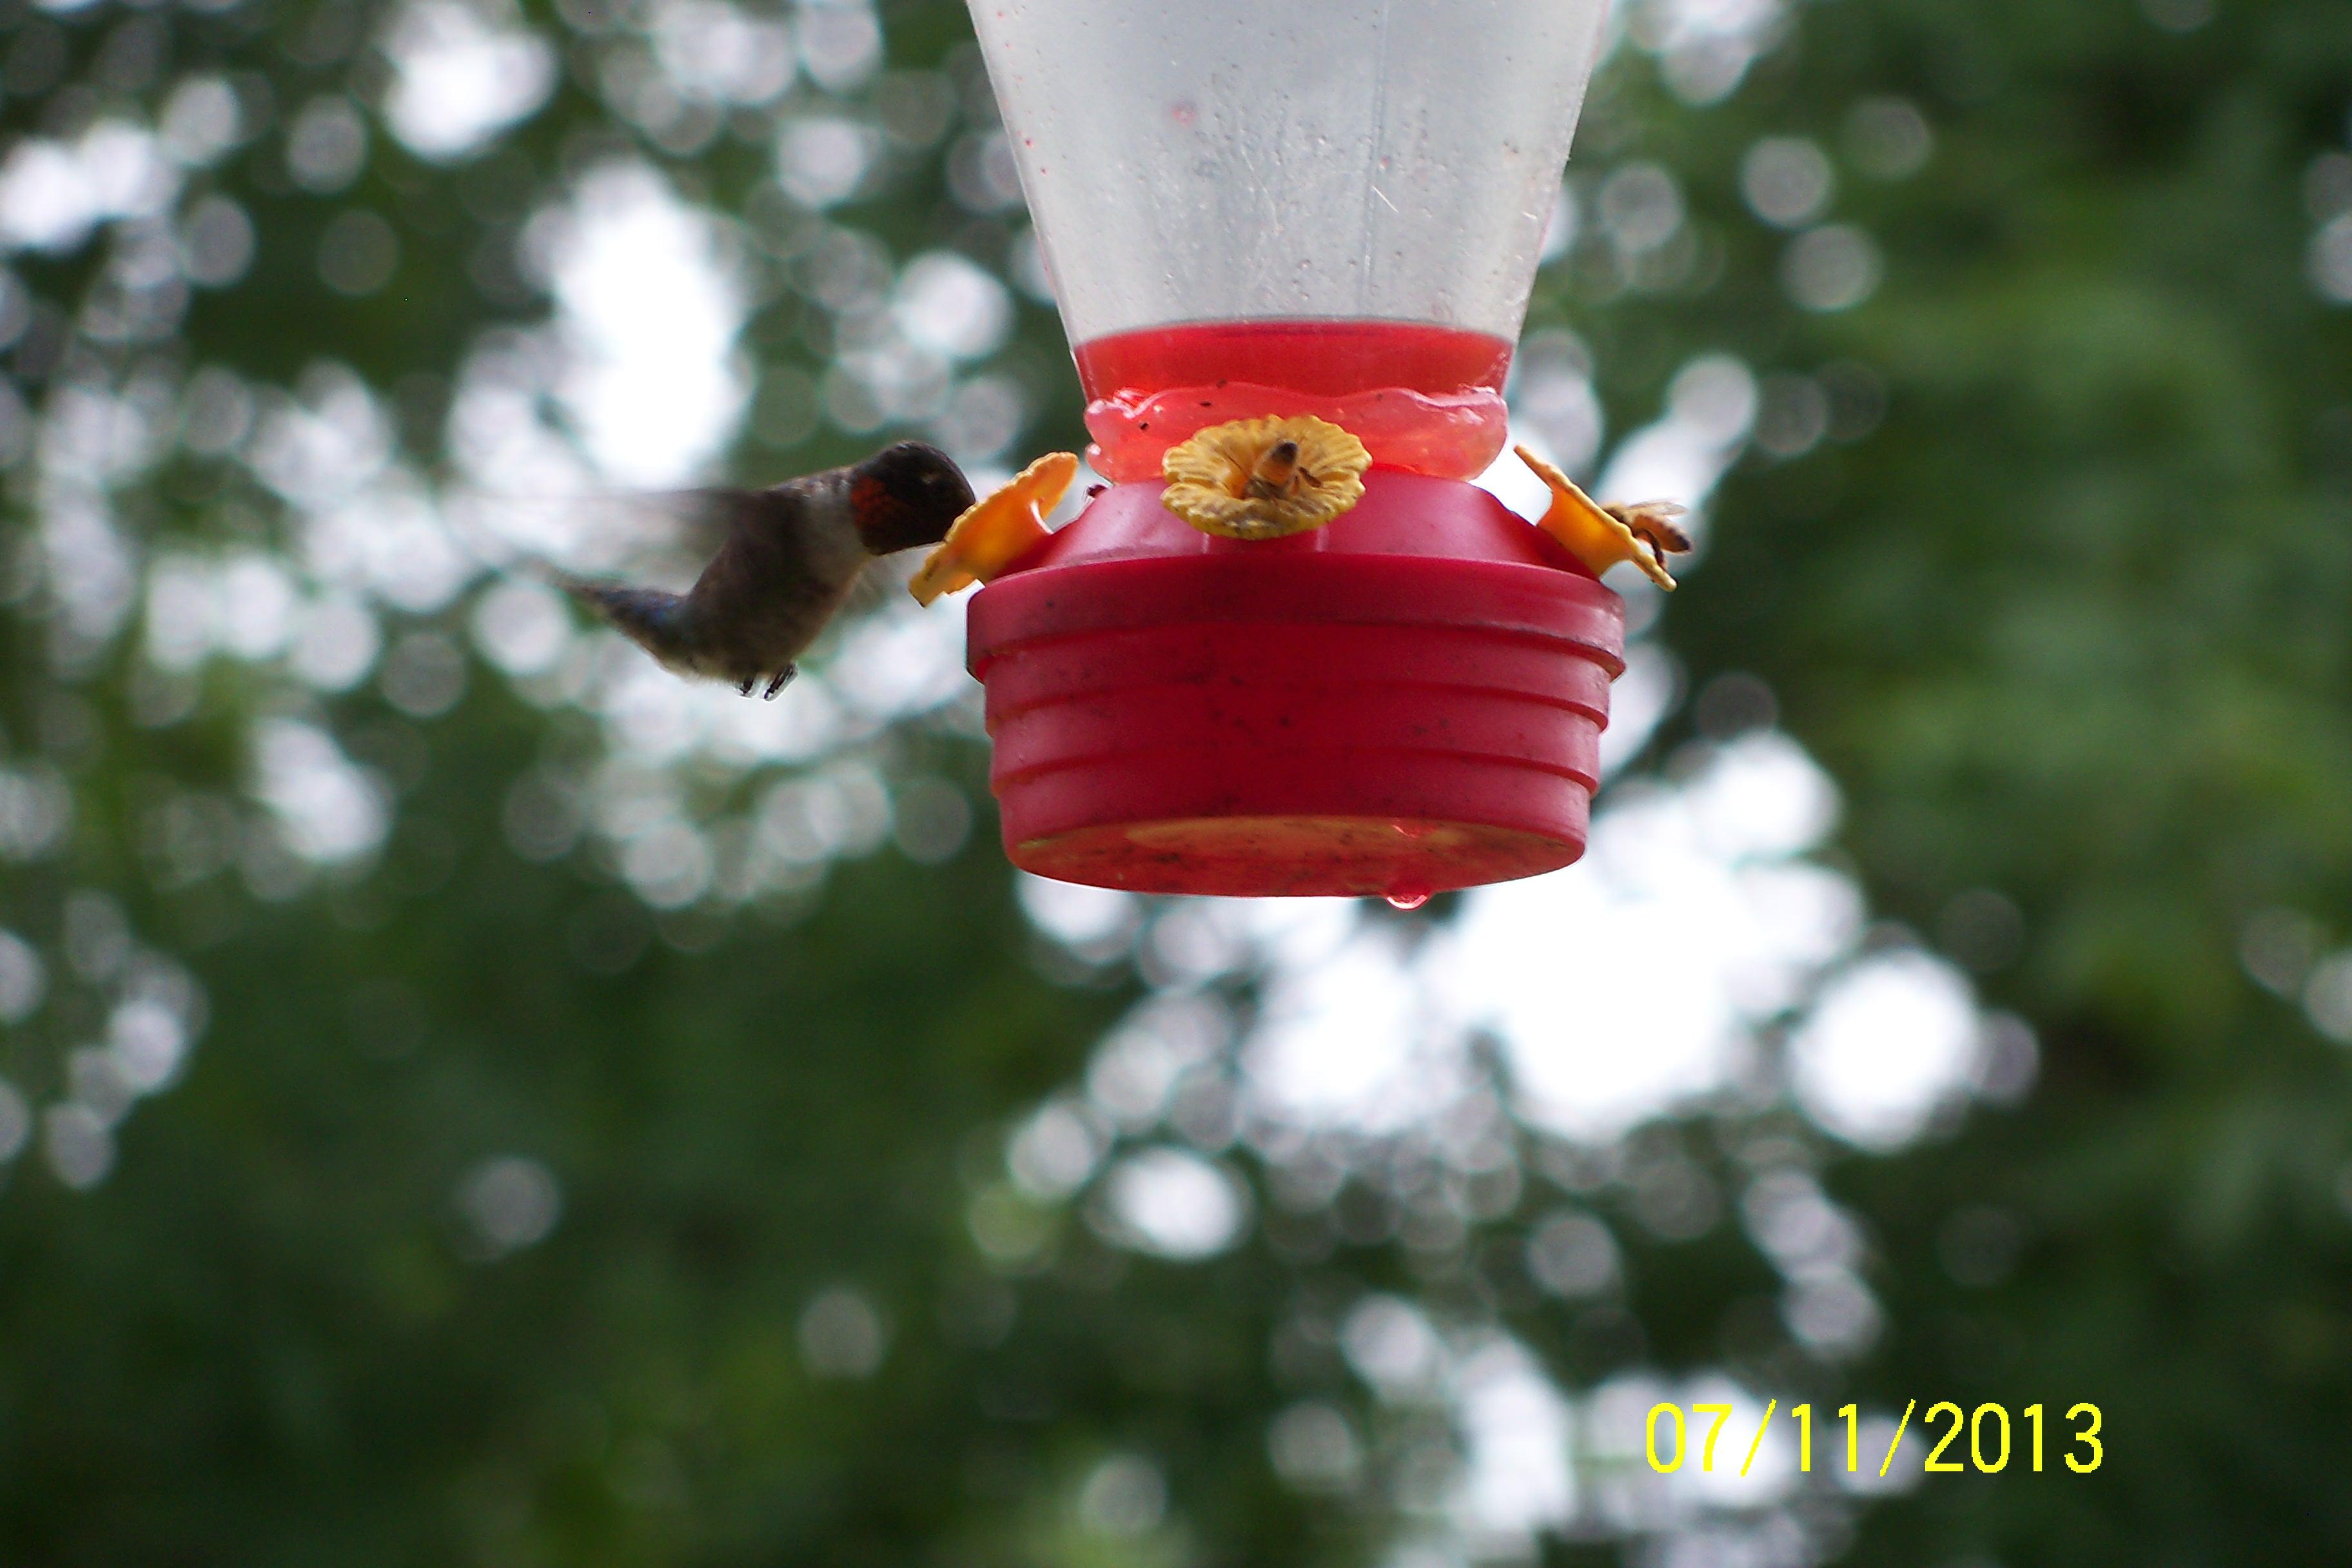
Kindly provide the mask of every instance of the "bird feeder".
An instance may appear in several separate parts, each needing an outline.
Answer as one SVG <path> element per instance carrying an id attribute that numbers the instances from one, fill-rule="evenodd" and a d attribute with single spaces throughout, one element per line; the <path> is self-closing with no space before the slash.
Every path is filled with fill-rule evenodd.
<path id="1" fill-rule="evenodd" d="M 1507 443 L 1503 388 L 1606 7 L 1598 0 L 971 0 L 977 29 L 1085 392 L 1093 466 L 1109 482 L 1070 524 L 987 566 L 968 616 L 969 668 L 983 682 L 1005 844 L 1014 863 L 1044 877 L 1136 890 L 1232 895 L 1380 895 L 1409 907 L 1434 892 L 1553 870 L 1582 853 L 1610 682 L 1622 668 L 1622 605 L 1576 553 L 1473 484 Z M 1010 500 L 1043 500 L 1069 479 L 1067 458 Z"/>

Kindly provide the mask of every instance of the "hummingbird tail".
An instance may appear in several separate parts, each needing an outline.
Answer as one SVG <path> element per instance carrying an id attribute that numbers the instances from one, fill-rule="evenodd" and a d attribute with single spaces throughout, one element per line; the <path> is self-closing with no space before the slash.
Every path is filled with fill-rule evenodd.
<path id="1" fill-rule="evenodd" d="M 672 658 L 687 652 L 685 596 L 660 590 L 606 584 L 559 574 L 558 584 L 598 616 L 658 658 Z"/>

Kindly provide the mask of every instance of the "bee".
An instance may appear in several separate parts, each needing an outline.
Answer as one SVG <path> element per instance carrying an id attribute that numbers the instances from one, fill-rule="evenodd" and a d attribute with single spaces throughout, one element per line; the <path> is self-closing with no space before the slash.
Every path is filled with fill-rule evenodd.
<path id="1" fill-rule="evenodd" d="M 1514 450 L 1552 493 L 1551 505 L 1537 524 L 1580 560 L 1597 576 L 1613 564 L 1628 561 L 1664 590 L 1675 585 L 1664 563 L 1667 554 L 1688 552 L 1694 541 L 1674 520 L 1687 511 L 1682 504 L 1663 500 L 1603 505 L 1593 500 L 1564 473 L 1523 446 Z"/>
<path id="2" fill-rule="evenodd" d="M 1601 509 L 1649 548 L 1654 558 L 1662 563 L 1668 553 L 1686 553 L 1694 547 L 1690 535 L 1672 520 L 1685 514 L 1688 509 L 1679 503 L 1662 500 L 1628 504 L 1617 503 L 1603 504 Z"/>
<path id="3" fill-rule="evenodd" d="M 1299 443 L 1295 439 L 1284 438 L 1272 444 L 1256 460 L 1246 476 L 1240 494 L 1245 498 L 1263 500 L 1288 500 L 1296 496 L 1303 483 Z"/>

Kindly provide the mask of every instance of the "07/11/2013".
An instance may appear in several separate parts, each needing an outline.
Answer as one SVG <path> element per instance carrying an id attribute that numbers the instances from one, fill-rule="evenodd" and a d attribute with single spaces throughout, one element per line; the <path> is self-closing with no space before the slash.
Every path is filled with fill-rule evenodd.
<path id="1" fill-rule="evenodd" d="M 1938 1422 L 1948 1417 L 1949 1425 L 1928 1450 L 1924 1466 L 1926 1473 L 2000 1473 L 2011 1460 L 2011 1421 L 2006 1406 L 1986 1403 L 1967 1413 L 1955 1402 L 1931 1405 L 1922 1421 L 1930 1436 Z M 1689 1433 L 1683 1407 L 1668 1401 L 1650 1408 L 1644 1438 L 1649 1464 L 1660 1474 L 1679 1470 L 1689 1457 Z M 2081 1475 L 2095 1471 L 2103 1462 L 2102 1414 L 2095 1404 L 2079 1403 L 2067 1409 L 2065 1419 L 2075 1424 L 2061 1457 L 2067 1468 Z M 1729 1404 L 1696 1404 L 1689 1407 L 1692 1416 L 1713 1416 L 1700 1445 L 1699 1468 L 1714 1471 L 1717 1440 L 1734 1410 Z M 2035 1403 L 2019 1412 L 2028 1441 L 2026 1458 L 2033 1473 L 2044 1470 L 2044 1405 Z M 1835 1413 L 1845 1427 L 1845 1469 L 1858 1474 L 1862 1469 L 1860 1407 L 1848 1404 Z M 1812 1405 L 1802 1404 L 1791 1406 L 1787 1415 L 1797 1426 L 1799 1470 L 1809 1473 L 1812 1468 Z M 1747 1477 L 1779 1407 L 1777 1399 L 1769 1402 L 1737 1471 Z M 1876 1469 L 1881 1478 L 1887 1476 L 1918 1403 L 1909 1402 Z M 1944 1457 L 1966 1432 L 1965 1457 Z M 1671 1434 L 1670 1443 L 1661 1444 L 1662 1426 Z"/>

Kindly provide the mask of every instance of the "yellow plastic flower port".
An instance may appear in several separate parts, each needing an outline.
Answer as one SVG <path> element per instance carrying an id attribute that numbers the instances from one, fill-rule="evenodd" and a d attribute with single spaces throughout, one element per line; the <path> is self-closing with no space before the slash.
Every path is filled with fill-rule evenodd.
<path id="1" fill-rule="evenodd" d="M 1629 560 L 1662 588 L 1670 591 L 1677 585 L 1663 563 L 1664 554 L 1688 552 L 1693 542 L 1672 520 L 1686 510 L 1675 502 L 1659 501 L 1604 506 L 1595 502 L 1559 469 L 1539 458 L 1523 446 L 1514 447 L 1516 454 L 1552 491 L 1552 503 L 1537 525 L 1554 538 L 1598 576 L 1610 566 Z"/>
<path id="2" fill-rule="evenodd" d="M 1362 476 L 1371 460 L 1360 440 L 1341 427 L 1314 416 L 1241 420 L 1206 428 L 1168 451 L 1163 460 L 1165 508 L 1203 532 L 1244 540 L 1269 540 L 1324 526 L 1356 505 L 1364 492 Z"/>
<path id="3" fill-rule="evenodd" d="M 1079 460 L 1074 453 L 1056 452 L 1039 457 L 1013 479 L 964 511 L 909 582 L 909 592 L 924 606 L 977 582 L 989 582 L 1032 548 L 1051 536 L 1042 519 L 1058 503 L 1076 474 Z"/>

